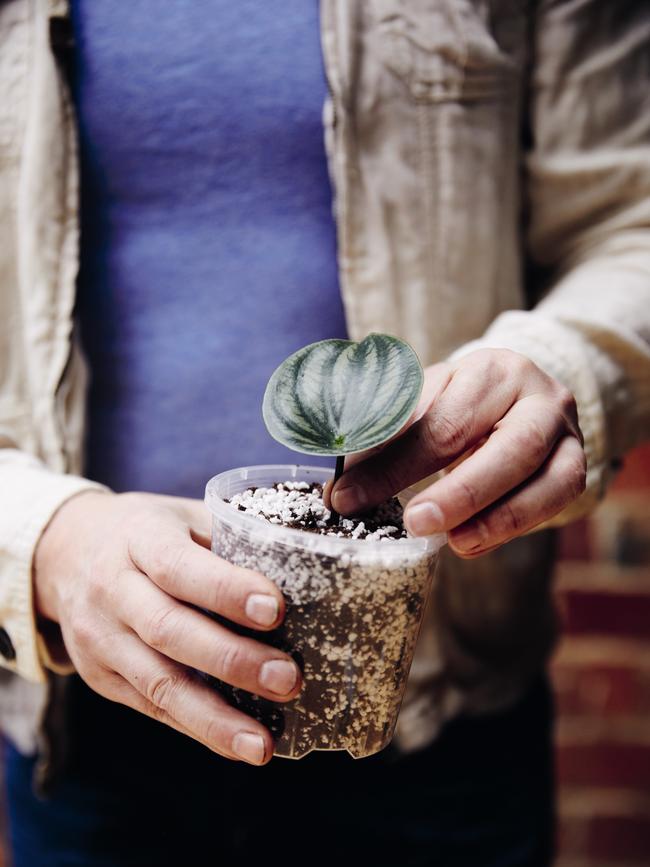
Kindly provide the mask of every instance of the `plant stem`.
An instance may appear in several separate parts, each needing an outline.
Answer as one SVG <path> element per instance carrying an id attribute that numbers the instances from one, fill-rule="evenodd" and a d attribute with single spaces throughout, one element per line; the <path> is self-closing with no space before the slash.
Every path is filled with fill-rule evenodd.
<path id="1" fill-rule="evenodd" d="M 345 455 L 341 455 L 337 456 L 333 485 L 337 484 L 336 483 L 343 473 L 344 469 Z M 330 525 L 338 524 L 340 518 L 339 513 L 335 511 L 333 507 L 331 507 Z"/>
<path id="2" fill-rule="evenodd" d="M 334 485 L 336 483 L 343 473 L 344 471 L 345 455 L 337 456 L 336 463 L 334 479 Z"/>

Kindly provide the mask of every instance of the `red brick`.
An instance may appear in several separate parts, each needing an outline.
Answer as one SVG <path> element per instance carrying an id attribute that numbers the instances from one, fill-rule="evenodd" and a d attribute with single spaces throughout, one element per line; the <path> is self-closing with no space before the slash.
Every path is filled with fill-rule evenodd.
<path id="1" fill-rule="evenodd" d="M 574 635 L 598 634 L 606 636 L 626 636 L 632 638 L 650 638 L 650 567 L 631 568 L 607 564 L 564 563 L 559 564 L 556 574 L 556 592 L 565 632 Z"/>
<path id="2" fill-rule="evenodd" d="M 553 667 L 553 680 L 559 712 L 566 715 L 613 714 L 623 714 L 646 713 L 650 720 L 650 673 L 637 671 L 633 667 L 592 666 L 587 669 L 562 667 Z"/>
<path id="3" fill-rule="evenodd" d="M 563 613 L 564 630 L 572 635 L 596 634 L 642 638 L 650 636 L 650 596 L 641 595 L 572 591 L 568 591 L 563 595 L 561 609 Z"/>
<path id="4" fill-rule="evenodd" d="M 646 790 L 650 784 L 650 743 L 625 743 L 611 741 L 578 744 L 572 743 L 558 744 L 556 748 L 556 759 L 558 780 L 563 785 L 618 787 Z"/>
<path id="5" fill-rule="evenodd" d="M 559 844 L 561 856 L 554 867 L 650 867 L 650 641 L 587 635 L 565 637 L 552 663 L 551 672 L 555 688 L 558 713 L 556 729 L 556 759 L 559 789 Z M 627 576 L 631 580 L 623 582 L 623 592 L 633 596 L 638 587 L 634 576 Z M 572 571 L 565 583 L 579 588 L 583 577 Z M 604 587 L 614 576 L 600 574 L 600 582 Z"/>

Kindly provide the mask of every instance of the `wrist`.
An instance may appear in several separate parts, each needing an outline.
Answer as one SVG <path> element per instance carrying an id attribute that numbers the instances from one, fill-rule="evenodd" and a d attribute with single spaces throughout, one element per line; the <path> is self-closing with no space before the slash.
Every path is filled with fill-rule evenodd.
<path id="1" fill-rule="evenodd" d="M 65 501 L 56 511 L 40 537 L 34 553 L 33 564 L 33 590 L 34 608 L 37 619 L 59 622 L 61 580 L 72 576 L 74 556 L 84 538 L 82 526 L 84 520 L 99 498 L 104 499 L 109 492 L 93 490 L 81 491 Z"/>

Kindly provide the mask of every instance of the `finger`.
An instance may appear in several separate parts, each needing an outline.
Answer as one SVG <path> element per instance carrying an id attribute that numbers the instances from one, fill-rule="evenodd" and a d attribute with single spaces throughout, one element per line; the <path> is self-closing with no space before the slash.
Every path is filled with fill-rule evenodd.
<path id="1" fill-rule="evenodd" d="M 217 613 L 237 623 L 255 629 L 267 630 L 275 627 L 284 618 L 285 604 L 281 591 L 268 579 L 259 573 L 233 565 L 195 543 L 189 533 L 170 523 L 163 534 L 157 525 L 153 531 L 135 534 L 130 546 L 130 553 L 134 566 L 167 593 L 175 598 Z"/>
<path id="2" fill-rule="evenodd" d="M 518 395 L 518 378 L 505 375 L 502 363 L 488 359 L 484 365 L 473 365 L 456 369 L 437 399 L 424 416 L 378 454 L 352 467 L 339 479 L 332 492 L 332 504 L 337 511 L 346 516 L 375 506 L 401 490 L 449 464 L 489 432 L 510 408 Z"/>
<path id="3" fill-rule="evenodd" d="M 214 748 L 206 742 L 150 702 L 139 692 L 135 689 L 120 675 L 116 671 L 103 670 L 100 683 L 93 687 L 96 692 L 109 700 L 129 707 L 167 725 L 177 731 L 198 741 L 208 748 Z M 235 756 L 225 756 L 234 760 Z"/>
<path id="4" fill-rule="evenodd" d="M 129 582 L 131 591 L 117 592 L 118 614 L 129 627 L 134 630 L 146 645 L 175 661 L 211 675 L 227 683 L 275 701 L 287 701 L 300 691 L 301 675 L 297 665 L 289 656 L 250 638 L 238 635 L 199 612 L 184 605 L 161 591 L 151 582 L 140 582 L 135 591 L 137 575 L 130 577 L 127 572 L 123 579 Z"/>
<path id="5" fill-rule="evenodd" d="M 179 504 L 184 513 L 185 518 L 188 524 L 193 540 L 205 547 L 210 549 L 211 543 L 211 527 L 212 521 L 210 512 L 203 501 L 189 498 L 176 498 Z"/>
<path id="6" fill-rule="evenodd" d="M 545 464 L 532 478 L 513 493 L 494 504 L 467 522 L 452 530 L 448 536 L 450 546 L 463 557 L 478 556 L 532 529 L 560 512 L 584 492 L 586 475 L 586 464 L 584 452 L 578 440 L 570 435 L 561 439 Z"/>
<path id="7" fill-rule="evenodd" d="M 163 495 L 154 495 L 161 505 L 172 514 L 174 519 L 181 517 L 188 527 L 192 538 L 204 547 L 210 548 L 211 542 L 211 514 L 203 501 L 196 499 Z"/>
<path id="8" fill-rule="evenodd" d="M 447 364 L 438 364 L 426 368 L 424 372 L 424 382 L 422 391 L 418 404 L 411 417 L 402 429 L 388 440 L 372 448 L 354 454 L 346 455 L 345 460 L 345 471 L 371 457 L 379 454 L 392 442 L 402 436 L 406 430 L 422 418 L 449 383 L 452 375 L 451 367 Z M 326 482 L 323 491 L 323 500 L 326 507 L 331 509 L 331 494 L 333 486 L 333 478 Z"/>
<path id="9" fill-rule="evenodd" d="M 268 730 L 259 723 L 231 706 L 212 689 L 191 672 L 144 645 L 137 636 L 133 635 L 118 643 L 114 652 L 115 669 L 144 700 L 135 708 L 183 730 L 191 736 L 227 758 L 239 758 L 256 765 L 267 763 L 273 753 L 273 740 Z"/>
<path id="10" fill-rule="evenodd" d="M 404 514 L 405 523 L 411 535 L 420 536 L 450 530 L 469 519 L 522 483 L 541 467 L 560 436 L 566 432 L 565 419 L 548 397 L 533 395 L 518 401 L 497 425 L 485 443 L 470 456 L 425 490 L 412 499 Z"/>
<path id="11" fill-rule="evenodd" d="M 403 435 L 408 428 L 421 419 L 439 397 L 448 385 L 453 375 L 452 368 L 447 364 L 438 364 L 425 368 L 423 387 L 418 403 L 410 418 L 400 430 L 387 440 L 367 450 L 345 456 L 345 468 L 349 469 L 359 463 L 383 451 L 389 444 Z"/>
<path id="12" fill-rule="evenodd" d="M 179 517 L 190 527 L 192 531 L 203 538 L 209 538 L 211 533 L 211 515 L 204 502 L 198 499 L 179 497 L 162 494 L 148 494 L 149 501 L 154 501 L 175 519 Z"/>

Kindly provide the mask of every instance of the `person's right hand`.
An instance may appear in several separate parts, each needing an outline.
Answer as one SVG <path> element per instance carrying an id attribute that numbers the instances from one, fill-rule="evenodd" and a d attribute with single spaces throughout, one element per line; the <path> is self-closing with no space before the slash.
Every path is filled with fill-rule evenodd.
<path id="1" fill-rule="evenodd" d="M 261 765 L 273 755 L 273 740 L 266 727 L 230 706 L 191 671 L 199 669 L 232 685 L 276 701 L 286 701 L 296 696 L 302 684 L 299 669 L 289 656 L 250 638 L 239 636 L 190 606 L 197 606 L 218 613 L 229 620 L 254 629 L 268 630 L 280 624 L 285 612 L 283 596 L 271 581 L 258 573 L 229 564 L 209 550 L 209 515 L 200 501 L 147 494 L 112 494 L 90 491 L 72 498 L 59 509 L 37 545 L 34 576 L 36 610 L 40 617 L 59 623 L 67 652 L 79 674 L 92 689 L 108 699 L 123 703 L 192 737 L 223 756 Z"/>

